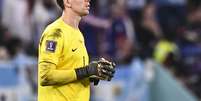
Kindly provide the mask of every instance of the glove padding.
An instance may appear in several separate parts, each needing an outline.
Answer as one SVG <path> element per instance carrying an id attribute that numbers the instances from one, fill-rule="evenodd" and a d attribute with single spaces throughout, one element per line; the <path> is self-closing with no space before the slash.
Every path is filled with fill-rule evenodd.
<path id="1" fill-rule="evenodd" d="M 92 62 L 88 65 L 84 67 L 80 68 L 76 68 L 75 70 L 77 78 L 77 80 L 83 79 L 87 77 L 91 77 L 90 78 L 95 80 L 97 82 L 93 82 L 97 84 L 98 84 L 99 80 L 105 80 L 109 81 L 113 78 L 115 71 L 115 64 L 112 62 L 110 62 L 106 60 L 103 58 L 99 59 L 98 61 L 94 61 Z"/>
<path id="2" fill-rule="evenodd" d="M 97 71 L 95 75 L 90 76 L 90 78 L 95 78 L 100 80 L 104 80 L 111 81 L 112 77 L 113 78 L 115 71 L 115 64 L 113 62 L 109 62 L 109 61 L 103 58 L 99 59 L 98 61 L 95 61 L 91 62 L 97 64 L 97 68 L 96 66 Z"/>

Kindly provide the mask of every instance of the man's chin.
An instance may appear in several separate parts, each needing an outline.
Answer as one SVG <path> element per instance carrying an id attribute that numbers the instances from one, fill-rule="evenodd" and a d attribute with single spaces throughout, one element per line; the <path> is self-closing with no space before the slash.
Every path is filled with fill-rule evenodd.
<path id="1" fill-rule="evenodd" d="M 85 16 L 89 15 L 89 11 L 85 11 L 87 12 L 83 12 L 81 15 L 81 16 Z"/>

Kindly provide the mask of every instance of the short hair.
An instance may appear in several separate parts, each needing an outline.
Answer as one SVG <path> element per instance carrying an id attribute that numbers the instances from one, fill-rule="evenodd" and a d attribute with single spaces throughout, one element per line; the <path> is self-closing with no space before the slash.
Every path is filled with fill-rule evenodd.
<path id="1" fill-rule="evenodd" d="M 64 8 L 64 4 L 63 0 L 57 0 L 57 3 L 59 7 L 63 10 L 66 8 Z"/>

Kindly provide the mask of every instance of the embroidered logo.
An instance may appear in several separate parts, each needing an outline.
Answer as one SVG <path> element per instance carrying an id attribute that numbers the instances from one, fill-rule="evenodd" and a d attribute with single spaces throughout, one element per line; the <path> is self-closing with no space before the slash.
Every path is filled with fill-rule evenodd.
<path id="1" fill-rule="evenodd" d="M 58 42 L 54 41 L 47 40 L 46 43 L 46 51 L 55 52 L 57 43 Z"/>
<path id="2" fill-rule="evenodd" d="M 74 52 L 78 49 L 76 48 L 71 50 L 73 51 L 71 52 Z"/>

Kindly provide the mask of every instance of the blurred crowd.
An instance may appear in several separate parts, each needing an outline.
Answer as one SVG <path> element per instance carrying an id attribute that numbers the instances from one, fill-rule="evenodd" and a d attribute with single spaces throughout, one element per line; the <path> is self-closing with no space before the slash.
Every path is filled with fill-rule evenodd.
<path id="1" fill-rule="evenodd" d="M 130 68 L 134 69 L 130 78 L 137 78 L 134 80 L 143 81 L 145 77 L 148 82 L 153 76 L 152 66 L 154 62 L 161 64 L 174 75 L 174 77 L 193 93 L 196 97 L 201 98 L 201 7 L 200 0 L 91 0 L 91 7 L 90 14 L 82 19 L 80 25 L 80 29 L 84 34 L 86 46 L 91 59 L 100 57 L 104 57 L 117 63 L 117 68 Z M 19 97 L 19 101 L 33 101 L 37 94 L 37 55 L 38 44 L 41 35 L 45 27 L 61 15 L 61 10 L 56 5 L 55 0 L 0 0 L 0 70 L 7 65 L 11 65 L 19 76 L 20 79 L 18 83 L 20 87 L 24 89 L 24 93 L 20 91 L 21 97 Z M 135 99 L 134 101 L 150 101 L 147 99 L 137 99 L 132 97 L 126 101 L 133 101 L 130 99 Z M 6 101 L 4 96 L 0 94 L 0 101 Z M 121 90 L 116 87 L 115 91 L 117 95 Z M 0 82 L 0 87 L 4 84 Z M 128 97 L 133 95 L 126 94 Z M 100 101 L 94 98 L 94 101 Z M 110 99 L 107 101 L 114 101 Z M 145 97 L 141 96 L 139 97 L 143 98 Z"/>

